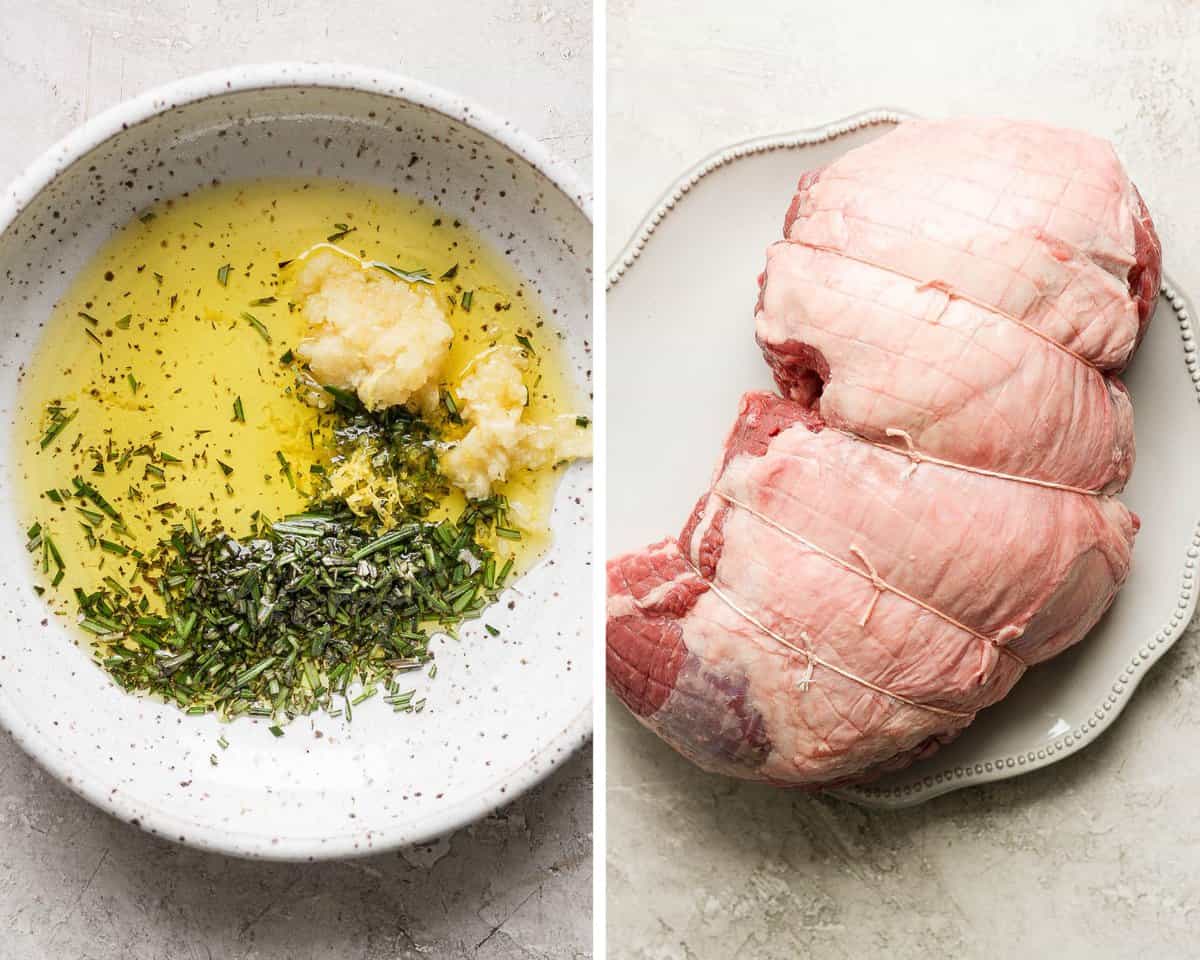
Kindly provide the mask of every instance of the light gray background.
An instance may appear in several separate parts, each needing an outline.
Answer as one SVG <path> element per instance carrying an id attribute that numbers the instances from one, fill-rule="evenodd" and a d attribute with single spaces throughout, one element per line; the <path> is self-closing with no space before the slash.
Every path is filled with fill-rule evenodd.
<path id="1" fill-rule="evenodd" d="M 1152 672 L 1112 731 L 1090 749 L 1048 769 L 996 786 L 972 789 L 899 813 L 872 813 L 835 800 L 755 787 L 703 774 L 672 753 L 609 698 L 608 749 L 608 943 L 613 960 L 705 960 L 730 957 L 783 958 L 1179 958 L 1200 956 L 1195 934 L 1200 916 L 1200 705 L 1197 701 L 1199 651 L 1195 623 Z M 610 254 L 618 251 L 660 192 L 690 164 L 735 140 L 828 122 L 871 107 L 893 106 L 931 115 L 985 111 L 1081 127 L 1113 140 L 1148 202 L 1163 240 L 1168 270 L 1189 290 L 1200 290 L 1200 4 L 1177 0 L 822 2 L 782 0 L 735 5 L 695 0 L 611 0 L 609 21 L 608 168 Z"/>
<path id="2" fill-rule="evenodd" d="M 155 840 L 95 810 L 48 777 L 7 738 L 0 735 L 0 960 L 397 960 L 401 958 L 571 958 L 591 955 L 591 762 L 577 755 L 541 787 L 502 812 L 431 847 L 349 862 L 312 866 L 258 864 L 195 852 Z M 276 59 L 337 60 L 391 69 L 452 90 L 512 120 L 573 164 L 584 182 L 591 174 L 591 14 L 587 0 L 468 0 L 398 3 L 357 0 L 93 0 L 89 2 L 0 0 L 0 89 L 3 93 L 0 181 L 8 181 L 47 146 L 91 115 L 151 86 L 210 68 Z"/>

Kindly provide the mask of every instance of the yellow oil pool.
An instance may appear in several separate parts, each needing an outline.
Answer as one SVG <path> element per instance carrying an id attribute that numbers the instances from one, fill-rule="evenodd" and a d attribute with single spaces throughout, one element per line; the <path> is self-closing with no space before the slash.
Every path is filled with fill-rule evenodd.
<path id="1" fill-rule="evenodd" d="M 116 233 L 78 276 L 49 319 L 38 352 L 24 376 L 19 412 L 19 467 L 26 517 L 49 531 L 66 564 L 62 583 L 46 594 L 59 611 L 73 610 L 72 589 L 94 590 L 106 576 L 128 584 L 136 573 L 132 550 L 146 553 L 192 510 L 202 525 L 217 520 L 234 536 L 247 534 L 256 510 L 273 519 L 303 509 L 312 490 L 309 467 L 328 457 L 326 419 L 294 390 L 295 371 L 279 360 L 304 335 L 299 311 L 290 310 L 280 265 L 329 238 L 357 256 L 443 277 L 434 288 L 456 333 L 445 376 L 450 388 L 480 351 L 527 336 L 535 355 L 526 377 L 531 399 L 526 418 L 535 424 L 582 408 L 557 333 L 532 288 L 474 230 L 421 200 L 372 186 L 333 180 L 278 179 L 216 185 L 154 206 Z M 548 519 L 558 475 L 550 468 L 513 477 L 496 491 L 521 502 L 529 520 L 521 540 L 496 543 L 499 553 L 513 555 L 519 572 L 548 547 Z M 50 490 L 73 491 L 76 477 L 95 488 L 122 518 L 97 520 L 95 505 L 64 495 L 58 504 Z M 69 422 L 43 447 L 56 407 Z M 453 513 L 463 502 L 453 497 L 444 508 Z"/>

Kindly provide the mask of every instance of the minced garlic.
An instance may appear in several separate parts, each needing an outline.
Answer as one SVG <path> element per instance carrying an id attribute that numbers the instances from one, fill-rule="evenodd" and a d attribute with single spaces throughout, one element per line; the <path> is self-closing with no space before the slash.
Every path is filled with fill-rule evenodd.
<path id="1" fill-rule="evenodd" d="M 522 420 L 529 396 L 521 376 L 528 363 L 523 351 L 514 347 L 497 347 L 478 357 L 456 390 L 458 410 L 470 428 L 465 436 L 440 457 L 440 470 L 471 499 L 482 499 L 492 494 L 494 486 L 506 480 L 517 470 L 542 468 L 557 462 L 590 456 L 590 431 L 586 429 L 587 420 L 568 415 L 556 417 L 550 424 L 530 424 Z"/>
<path id="2" fill-rule="evenodd" d="M 308 324 L 308 336 L 297 345 L 296 352 L 306 361 L 313 376 L 322 384 L 356 392 L 366 408 L 374 411 L 401 404 L 424 408 L 436 394 L 438 381 L 454 335 L 434 295 L 420 285 L 398 280 L 332 248 L 322 248 L 305 257 L 297 270 L 292 293 Z"/>

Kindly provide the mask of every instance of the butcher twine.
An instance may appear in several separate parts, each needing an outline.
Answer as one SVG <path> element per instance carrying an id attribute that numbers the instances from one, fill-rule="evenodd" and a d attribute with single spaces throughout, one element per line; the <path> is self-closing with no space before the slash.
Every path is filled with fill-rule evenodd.
<path id="1" fill-rule="evenodd" d="M 790 238 L 786 242 L 843 257 L 911 281 L 917 285 L 916 290 L 937 289 L 951 299 L 961 299 L 993 314 L 1009 320 L 1073 357 L 1086 367 L 1103 377 L 1104 373 L 1089 360 L 1036 327 L 991 305 L 955 290 L 946 281 L 936 280 L 924 281 L 901 271 L 828 245 Z M 1099 491 L 1035 478 L 992 471 L 934 457 L 920 452 L 907 432 L 894 428 L 887 428 L 887 436 L 903 438 L 908 449 L 900 450 L 895 446 L 868 439 L 850 431 L 838 430 L 843 434 L 861 440 L 883 449 L 901 453 L 912 461 L 912 470 L 905 474 L 906 478 L 922 462 L 929 462 L 982 475 L 1090 496 L 1104 495 Z"/>
<path id="2" fill-rule="evenodd" d="M 832 246 L 796 239 L 788 238 L 787 242 L 840 256 L 911 281 L 917 284 L 916 290 L 935 289 L 943 293 L 950 299 L 959 299 L 972 304 L 988 312 L 1006 319 L 1022 327 L 1073 357 L 1085 366 L 1102 376 L 1105 376 L 1094 363 L 1038 328 L 1017 317 L 954 289 L 948 282 L 939 280 L 924 280 L 899 270 L 850 253 Z"/>
<path id="3" fill-rule="evenodd" d="M 783 526 L 744 503 L 714 489 L 716 495 L 846 570 L 870 581 L 875 590 L 871 601 L 860 620 L 862 627 L 868 622 L 883 591 L 891 592 L 1012 658 L 1024 668 L 1028 665 L 1002 642 L 1013 627 L 1006 628 L 996 637 L 989 637 L 973 629 L 940 610 L 883 580 L 863 551 L 852 543 L 850 549 L 862 562 L 865 569 L 858 568 Z M 808 689 L 814 663 L 895 701 L 936 714 L 970 720 L 975 714 L 949 710 L 912 700 L 829 663 L 810 651 L 797 646 L 773 631 L 735 603 L 685 557 L 685 561 L 697 576 L 707 584 L 714 594 L 749 623 L 784 646 L 808 659 L 808 670 L 801 682 L 802 689 Z M 826 245 L 788 238 L 788 242 L 840 256 L 912 281 L 918 290 L 937 289 L 950 299 L 960 299 L 1016 324 L 1072 357 L 1102 377 L 1104 373 L 1088 359 L 1029 323 L 954 289 L 944 281 L 924 281 L 898 270 Z M 908 433 L 898 428 L 888 428 L 885 435 L 905 441 L 905 449 L 869 439 L 848 431 L 837 431 L 853 438 L 907 457 L 911 462 L 904 475 L 906 480 L 923 461 L 986 476 L 1089 496 L 1101 496 L 1103 492 L 1061 483 L 973 467 L 921 453 Z M 800 636 L 807 642 L 807 633 Z"/>
<path id="4" fill-rule="evenodd" d="M 861 569 L 810 541 L 745 503 L 718 490 L 711 491 L 723 500 L 741 509 L 761 522 L 770 526 L 833 563 L 846 570 L 870 581 L 875 590 L 872 600 L 858 623 L 865 626 L 874 610 L 881 592 L 891 592 L 939 618 L 948 624 L 996 648 L 999 652 L 1012 658 L 1024 668 L 1027 664 L 1004 644 L 1004 640 L 1011 638 L 1016 627 L 1007 627 L 994 638 L 977 631 L 942 611 L 882 579 L 871 562 L 860 548 L 852 543 L 849 548 L 862 562 L 866 569 Z"/>
<path id="5" fill-rule="evenodd" d="M 831 664 L 810 651 L 796 645 L 772 630 L 738 605 L 712 582 L 705 578 L 685 555 L 685 561 L 695 574 L 708 586 L 711 591 L 731 609 L 765 634 L 806 659 L 809 665 L 808 673 L 801 681 L 805 690 L 811 681 L 812 665 L 817 664 L 849 680 L 886 697 L 914 708 L 953 718 L 971 720 L 975 714 L 951 710 L 916 701 L 877 685 L 849 671 Z M 802 632 L 801 637 L 807 641 L 808 636 Z"/>
<path id="6" fill-rule="evenodd" d="M 891 592 L 1010 657 L 1024 668 L 1028 665 L 1002 642 L 1014 628 L 1008 627 L 995 637 L 989 637 L 882 579 L 865 553 L 853 543 L 849 548 L 861 561 L 865 569 L 857 567 L 822 548 L 742 502 L 714 489 L 716 495 L 840 567 L 870 581 L 875 591 L 859 622 L 862 627 L 868 622 L 882 592 Z M 798 647 L 766 626 L 734 602 L 685 557 L 689 566 L 725 604 L 762 632 L 807 659 L 809 669 L 801 682 L 802 689 L 808 689 L 814 663 L 882 695 L 915 708 L 950 717 L 971 719 L 975 714 L 949 710 L 912 700 L 829 663 L 808 650 Z M 944 281 L 924 281 L 898 270 L 826 245 L 788 238 L 788 242 L 837 255 L 904 278 L 917 284 L 917 290 L 936 289 L 945 294 L 948 300 L 960 299 L 1014 323 L 1067 354 L 1102 377 L 1104 373 L 1088 359 L 1024 320 L 954 289 Z M 905 441 L 905 449 L 869 439 L 848 431 L 837 430 L 850 437 L 907 457 L 911 461 L 903 476 L 906 480 L 923 461 L 980 475 L 1090 496 L 1101 496 L 1103 492 L 1061 483 L 982 469 L 927 455 L 918 451 L 910 434 L 899 428 L 888 428 L 885 435 Z M 807 633 L 800 636 L 807 642 Z"/>
<path id="7" fill-rule="evenodd" d="M 902 429 L 890 427 L 885 430 L 887 436 L 904 440 L 905 448 L 870 439 L 859 434 L 826 424 L 825 427 L 853 439 L 908 458 L 912 462 L 901 479 L 908 479 L 920 463 L 926 462 L 979 475 L 1089 496 L 1107 496 L 1105 492 L 1026 476 L 993 471 L 935 457 L 918 450 L 910 434 Z"/>

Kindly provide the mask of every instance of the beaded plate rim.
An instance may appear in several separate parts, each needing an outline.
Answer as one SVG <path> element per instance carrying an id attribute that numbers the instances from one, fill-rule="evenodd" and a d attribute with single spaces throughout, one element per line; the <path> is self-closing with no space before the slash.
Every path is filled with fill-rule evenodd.
<path id="1" fill-rule="evenodd" d="M 930 772 L 919 780 L 894 787 L 856 786 L 839 788 L 829 793 L 864 806 L 880 808 L 904 808 L 961 788 L 1001 780 L 1050 765 L 1088 746 L 1116 720 L 1149 670 L 1182 635 L 1198 607 L 1194 573 L 1200 556 L 1200 521 L 1196 522 L 1184 562 L 1177 603 L 1169 619 L 1127 660 L 1105 696 L 1082 722 L 1039 748 Z M 737 160 L 763 153 L 802 148 L 823 143 L 868 127 L 900 123 L 917 115 L 898 109 L 881 109 L 860 112 L 830 124 L 742 141 L 709 155 L 678 178 L 662 195 L 609 266 L 605 291 L 611 291 L 633 267 L 660 224 L 703 178 Z M 1176 284 L 1164 274 L 1159 294 L 1176 315 L 1185 361 L 1197 398 L 1200 402 L 1200 359 L 1187 302 Z"/>

